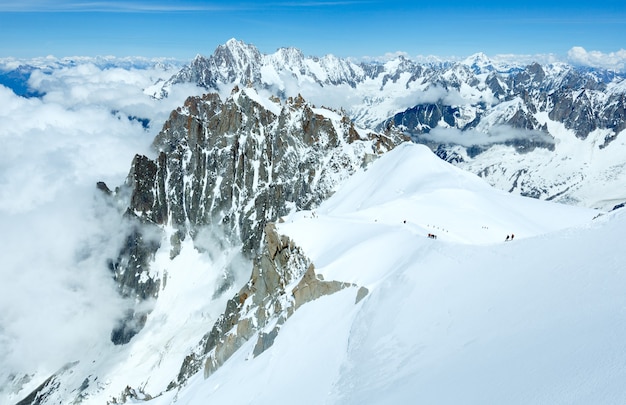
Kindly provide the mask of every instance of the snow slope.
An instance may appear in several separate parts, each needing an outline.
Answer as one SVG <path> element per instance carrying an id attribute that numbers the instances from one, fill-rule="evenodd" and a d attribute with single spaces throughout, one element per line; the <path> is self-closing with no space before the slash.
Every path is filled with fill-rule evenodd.
<path id="1" fill-rule="evenodd" d="M 623 382 L 626 377 L 626 320 L 625 271 L 626 253 L 621 247 L 626 227 L 626 214 L 619 212 L 599 216 L 597 211 L 522 198 L 493 190 L 478 179 L 440 161 L 424 146 L 405 144 L 383 156 L 366 171 L 353 176 L 346 185 L 316 211 L 293 213 L 278 227 L 305 250 L 324 279 L 353 282 L 369 289 L 369 294 L 355 305 L 357 288 L 349 288 L 302 306 L 282 327 L 272 347 L 258 357 L 252 357 L 253 338 L 207 380 L 197 374 L 183 390 L 156 398 L 154 403 L 236 403 L 371 404 L 394 403 L 625 403 Z M 502 242 L 513 231 L 516 236 L 514 242 Z M 426 233 L 437 233 L 438 240 L 428 239 Z"/>
<path id="2" fill-rule="evenodd" d="M 542 199 L 552 199 L 569 204 L 609 210 L 626 200 L 626 193 L 622 184 L 626 184 L 626 164 L 623 160 L 626 153 L 626 143 L 622 135 L 605 147 L 600 147 L 609 133 L 604 130 L 595 130 L 585 139 L 578 138 L 561 124 L 550 120 L 545 113 L 537 113 L 538 119 L 547 126 L 555 141 L 555 146 L 552 152 L 540 147 L 520 155 L 511 146 L 495 145 L 474 158 L 464 157 L 464 161 L 457 166 L 473 173 L 479 173 L 491 184 L 498 188 L 515 193 L 535 194 Z"/>

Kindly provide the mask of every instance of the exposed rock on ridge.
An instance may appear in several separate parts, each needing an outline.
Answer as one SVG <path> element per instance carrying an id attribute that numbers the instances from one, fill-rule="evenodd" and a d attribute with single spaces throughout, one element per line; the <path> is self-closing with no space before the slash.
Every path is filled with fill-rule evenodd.
<path id="1" fill-rule="evenodd" d="M 460 103 L 458 99 L 453 103 L 440 100 L 435 103 L 423 103 L 394 115 L 390 120 L 414 135 L 424 134 L 440 125 L 466 130 L 479 127 L 482 132 L 488 132 L 491 125 L 508 125 L 515 128 L 548 132 L 547 127 L 534 116 L 540 112 L 545 112 L 551 120 L 563 123 L 565 127 L 574 131 L 577 137 L 584 139 L 595 129 L 610 129 L 615 134 L 621 132 L 626 126 L 624 118 L 624 92 L 611 83 L 605 82 L 602 77 L 567 66 L 543 67 L 536 62 L 514 73 L 502 73 L 492 72 L 485 79 L 480 74 L 474 75 L 467 66 L 461 64 L 453 66 L 454 77 L 467 77 L 458 83 L 454 81 L 442 80 L 438 83 L 446 89 L 467 85 L 490 96 L 490 99 L 472 101 L 468 99 Z M 507 111 L 495 107 L 518 99 L 514 110 Z M 497 115 L 504 111 L 507 115 Z"/>
<path id="2" fill-rule="evenodd" d="M 282 326 L 293 313 L 301 306 L 320 297 L 332 294 L 345 288 L 358 287 L 354 284 L 337 281 L 324 281 L 322 277 L 315 273 L 315 267 L 301 250 L 287 237 L 278 234 L 273 223 L 268 223 L 265 227 L 266 246 L 262 254 L 255 259 L 252 274 L 248 283 L 228 302 L 224 313 L 185 361 L 176 380 L 170 384 L 169 389 L 173 389 L 182 385 L 192 375 L 203 369 L 205 377 L 209 376 L 245 343 L 251 339 L 257 339 L 251 355 L 255 357 L 271 347 Z M 355 294 L 358 302 L 369 292 L 362 286 Z"/>
<path id="3" fill-rule="evenodd" d="M 202 226 L 221 226 L 232 243 L 243 243 L 243 251 L 251 256 L 259 251 L 261 243 L 261 231 L 266 223 L 286 214 L 291 209 L 305 210 L 315 207 L 333 192 L 337 184 L 378 154 L 394 147 L 402 138 L 358 131 L 348 118 L 330 110 L 315 108 L 300 97 L 290 98 L 283 106 L 276 100 L 259 100 L 258 94 L 250 89 L 240 90 L 236 88 L 230 98 L 223 103 L 215 93 L 189 98 L 183 107 L 173 112 L 153 145 L 160 155 L 153 161 L 141 156 L 136 156 L 130 176 L 132 190 L 130 211 L 145 222 L 169 225 L 178 230 L 178 235 L 182 240 L 188 234 L 194 237 Z M 144 174 L 139 177 L 131 175 L 139 171 Z"/>
<path id="4" fill-rule="evenodd" d="M 262 230 L 266 224 L 291 211 L 312 209 L 333 193 L 338 184 L 377 156 L 407 139 L 401 135 L 368 133 L 357 128 L 345 115 L 328 109 L 316 108 L 301 97 L 290 98 L 284 104 L 277 100 L 263 99 L 251 88 L 235 89 L 225 102 L 216 94 L 188 98 L 183 106 L 172 112 L 153 145 L 158 154 L 156 160 L 137 155 L 124 185 L 111 198 L 127 195 L 128 205 L 126 216 L 136 223 L 120 256 L 111 266 L 123 294 L 140 300 L 157 297 L 160 286 L 160 275 L 151 273 L 149 262 L 158 248 L 162 229 L 169 226 L 172 230 L 170 258 L 176 257 L 180 249 L 180 242 L 188 237 L 195 238 L 203 229 L 218 234 L 223 246 L 240 246 L 245 257 L 252 259 L 262 250 Z M 117 343 L 127 343 L 145 321 L 145 312 L 137 311 L 128 315 L 111 337 Z"/>

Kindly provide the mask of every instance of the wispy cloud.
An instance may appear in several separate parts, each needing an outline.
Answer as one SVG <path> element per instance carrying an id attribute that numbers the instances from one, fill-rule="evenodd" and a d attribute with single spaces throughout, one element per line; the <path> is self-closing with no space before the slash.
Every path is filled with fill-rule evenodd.
<path id="1" fill-rule="evenodd" d="M 378 56 L 364 56 L 357 58 L 348 58 L 352 61 L 356 63 L 363 62 L 385 62 L 393 60 L 402 57 L 409 59 L 411 59 L 410 55 L 406 52 L 402 51 L 397 51 L 393 52 L 388 52 L 382 55 Z"/>
<path id="2" fill-rule="evenodd" d="M 146 152 L 156 132 L 171 110 L 191 94 L 189 89 L 174 95 L 174 100 L 155 100 L 142 91 L 158 78 L 168 78 L 172 73 L 158 69 L 140 69 L 100 68 L 84 61 L 76 66 L 62 67 L 44 73 L 35 70 L 29 81 L 30 87 L 47 94 L 41 98 L 24 99 L 0 84 L 0 142 L 3 146 L 0 153 L 0 255 L 3 259 L 0 268 L 0 375 L 0 403 L 8 403 L 2 397 L 6 383 L 13 375 L 54 372 L 67 362 L 77 360 L 93 344 L 108 345 L 112 326 L 128 304 L 119 296 L 106 264 L 106 259 L 117 257 L 125 225 L 116 209 L 104 202 L 95 187 L 96 181 L 105 180 L 112 188 L 123 182 L 135 153 Z M 156 124 L 148 130 L 128 116 L 137 116 L 153 120 Z"/>
<path id="3" fill-rule="evenodd" d="M 420 135 L 420 138 L 436 142 L 443 143 L 458 144 L 466 147 L 475 146 L 485 146 L 517 140 L 526 140 L 544 144 L 547 143 L 552 144 L 555 140 L 549 135 L 540 131 L 515 128 L 507 125 L 493 126 L 488 132 L 482 132 L 475 130 L 469 130 L 463 131 L 456 128 L 450 128 L 436 127 L 428 133 Z"/>
<path id="4" fill-rule="evenodd" d="M 237 4 L 229 5 L 223 5 L 199 3 L 195 2 L 155 2 L 151 1 L 107 2 L 91 2 L 67 0 L 57 1 L 33 0 L 14 2 L 2 0 L 0 3 L 0 12 L 109 12 L 130 13 L 134 12 L 138 13 L 145 12 L 180 12 L 203 11 L 225 11 L 242 9 Z"/>
<path id="5" fill-rule="evenodd" d="M 317 1 L 295 2 L 231 2 L 227 4 L 212 3 L 196 1 L 160 2 L 150 1 L 122 1 L 118 2 L 102 1 L 91 1 L 65 0 L 58 1 L 38 0 L 12 1 L 0 0 L 0 12 L 117 12 L 122 13 L 127 12 L 134 13 L 152 12 L 235 11 L 254 10 L 272 8 L 299 8 L 322 7 L 351 6 L 370 3 L 366 1 Z"/>
<path id="6" fill-rule="evenodd" d="M 364 4 L 380 3 L 382 2 L 368 1 L 307 1 L 303 2 L 280 2 L 268 4 L 271 6 L 286 7 L 323 7 L 346 6 L 350 6 Z"/>
<path id="7" fill-rule="evenodd" d="M 626 71 L 626 49 L 621 49 L 614 52 L 606 53 L 599 51 L 588 51 L 582 47 L 577 46 L 572 48 L 568 52 L 568 58 L 571 63 L 579 65 L 613 70 L 618 71 Z"/>

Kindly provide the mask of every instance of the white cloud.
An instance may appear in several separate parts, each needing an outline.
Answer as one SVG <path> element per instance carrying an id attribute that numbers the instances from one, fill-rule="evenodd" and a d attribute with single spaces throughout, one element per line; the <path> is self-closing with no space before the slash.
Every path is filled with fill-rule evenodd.
<path id="1" fill-rule="evenodd" d="M 41 98 L 24 98 L 17 96 L 8 88 L 0 86 L 0 190 L 0 258 L 0 365 L 0 388 L 12 373 L 54 372 L 68 361 L 75 361 L 95 346 L 110 345 L 110 330 L 127 305 L 117 292 L 107 265 L 107 258 L 114 258 L 119 250 L 124 225 L 117 210 L 104 203 L 95 183 L 103 179 L 113 188 L 123 182 L 135 153 L 150 153 L 149 146 L 172 109 L 181 104 L 186 96 L 175 91 L 169 99 L 155 101 L 141 90 L 160 77 L 169 78 L 169 71 L 109 68 L 101 69 L 91 63 L 46 72 L 34 71 L 29 83 L 32 88 L 47 93 Z M 146 129 L 129 115 L 151 120 L 152 126 Z"/>
<path id="2" fill-rule="evenodd" d="M 563 62 L 563 59 L 555 54 L 548 53 L 550 54 L 498 54 L 492 57 L 490 57 L 491 61 L 498 65 L 505 65 L 520 66 L 529 65 L 533 63 L 546 64 L 551 64 L 561 62 Z"/>
<path id="3" fill-rule="evenodd" d="M 544 143 L 553 143 L 554 139 L 549 135 L 540 131 L 521 129 L 505 125 L 491 127 L 489 132 L 482 132 L 474 130 L 462 130 L 455 128 L 436 127 L 428 133 L 418 136 L 421 138 L 442 143 L 456 144 L 467 147 L 476 145 L 483 146 L 510 141 L 518 139 L 528 139 Z"/>
<path id="4" fill-rule="evenodd" d="M 400 57 L 403 57 L 407 59 L 411 59 L 408 53 L 403 51 L 396 51 L 394 52 L 388 52 L 380 56 L 366 56 L 355 58 L 349 58 L 352 62 L 356 63 L 365 62 L 363 63 L 380 62 L 386 62 L 394 60 Z"/>
<path id="5" fill-rule="evenodd" d="M 67 362 L 80 359 L 83 350 L 95 344 L 106 345 L 114 322 L 126 305 L 116 291 L 106 267 L 106 257 L 113 257 L 119 245 L 114 235 L 119 234 L 121 224 L 118 216 L 109 209 L 94 204 L 94 196 L 88 188 L 70 187 L 53 201 L 39 205 L 38 209 L 11 215 L 0 214 L 0 225 L 3 230 L 0 247 L 3 263 L 0 273 L 0 339 L 4 340 L 0 350 L 0 363 L 3 364 L 0 381 L 4 382 L 8 372 L 22 373 L 33 372 L 35 367 L 52 373 Z M 105 218 L 95 219 L 93 214 L 97 208 Z"/>
<path id="6" fill-rule="evenodd" d="M 624 48 L 614 52 L 606 53 L 598 51 L 588 51 L 582 47 L 573 47 L 568 52 L 568 58 L 571 63 L 591 67 L 608 69 L 622 72 L 626 72 L 626 51 Z"/>
<path id="7" fill-rule="evenodd" d="M 199 4 L 192 2 L 178 2 L 176 5 L 168 2 L 123 1 L 109 2 L 90 2 L 71 0 L 56 1 L 52 2 L 46 1 L 28 0 L 24 0 L 19 2 L 0 2 L 0 11 L 9 12 L 176 12 L 199 11 L 215 11 L 232 10 L 234 6 L 224 6 L 208 4 Z"/>
<path id="8" fill-rule="evenodd" d="M 0 111 L 0 140 L 4 146 L 0 152 L 0 211 L 9 212 L 29 211 L 35 209 L 42 203 L 53 200 L 69 186 L 93 184 L 94 179 L 101 178 L 111 181 L 115 178 L 121 181 L 135 152 L 146 152 L 151 137 L 138 122 L 129 120 L 124 116 L 111 114 L 109 107 L 98 107 L 87 103 L 82 106 L 68 102 L 72 98 L 77 99 L 76 94 L 66 94 L 67 107 L 59 103 L 36 99 L 24 99 L 16 96 L 3 86 L 0 90 L 0 101 L 5 108 Z"/>

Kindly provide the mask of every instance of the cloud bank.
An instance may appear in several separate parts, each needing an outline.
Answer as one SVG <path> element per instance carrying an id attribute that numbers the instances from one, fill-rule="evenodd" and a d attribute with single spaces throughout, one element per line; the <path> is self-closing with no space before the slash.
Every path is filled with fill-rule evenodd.
<path id="1" fill-rule="evenodd" d="M 95 185 L 100 179 L 113 187 L 123 183 L 135 153 L 151 154 L 149 146 L 172 109 L 181 104 L 195 88 L 174 89 L 169 99 L 154 100 L 142 91 L 159 78 L 167 78 L 172 73 L 159 68 L 141 69 L 102 68 L 87 62 L 51 71 L 34 70 L 28 83 L 31 88 L 45 94 L 39 98 L 23 98 L 0 84 L 0 230 L 0 255 L 3 261 L 0 271 L 0 401 L 4 390 L 15 377 L 36 372 L 50 375 L 66 363 L 87 356 L 89 352 L 108 345 L 111 329 L 128 304 L 118 294 L 107 265 L 107 259 L 117 256 L 125 226 L 116 208 L 105 203 Z M 133 117 L 139 117 L 150 121 L 148 128 Z"/>
<path id="2" fill-rule="evenodd" d="M 598 51 L 588 51 L 582 47 L 572 47 L 568 52 L 568 58 L 571 63 L 584 66 L 613 70 L 621 72 L 626 72 L 626 49 L 621 49 L 615 52 L 605 53 Z"/>
<path id="3" fill-rule="evenodd" d="M 506 125 L 490 127 L 489 132 L 482 132 L 475 130 L 462 130 L 455 128 L 436 127 L 428 133 L 419 135 L 420 139 L 432 141 L 445 144 L 457 144 L 465 147 L 478 146 L 487 146 L 498 143 L 504 143 L 516 140 L 527 140 L 539 143 L 546 143 L 550 144 L 554 143 L 554 139 L 550 135 L 540 131 L 515 128 Z"/>

